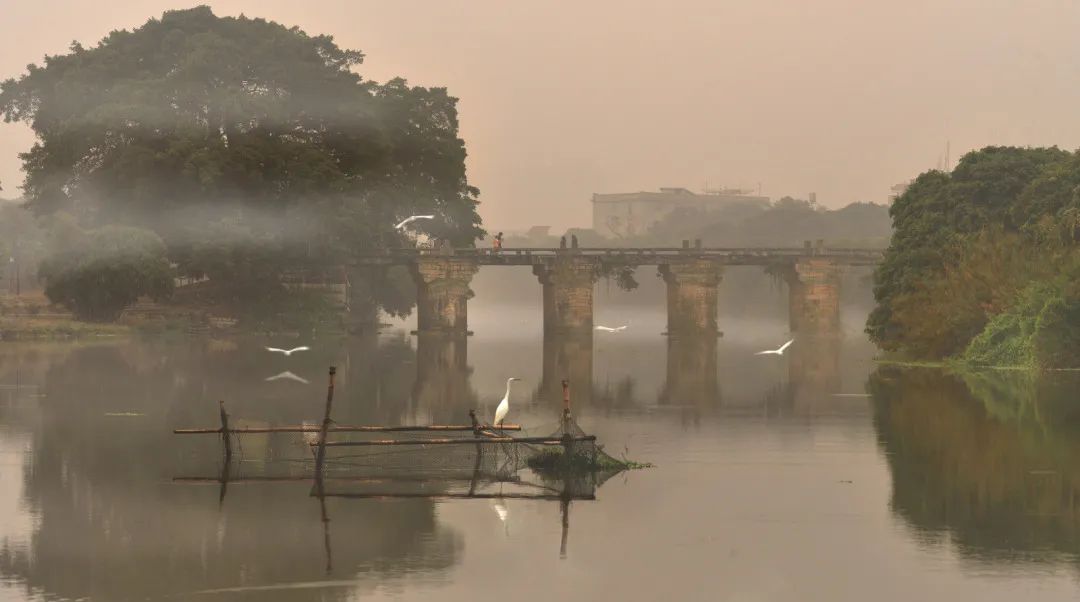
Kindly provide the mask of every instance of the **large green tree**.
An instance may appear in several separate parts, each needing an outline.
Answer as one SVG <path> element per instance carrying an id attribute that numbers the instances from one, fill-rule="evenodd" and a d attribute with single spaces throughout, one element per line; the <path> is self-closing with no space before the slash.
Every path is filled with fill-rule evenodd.
<path id="1" fill-rule="evenodd" d="M 209 234 L 243 230 L 251 238 L 271 241 L 269 261 L 277 267 L 344 261 L 363 247 L 403 243 L 391 225 L 402 216 L 417 212 L 436 213 L 441 219 L 420 226 L 457 244 L 469 244 L 483 234 L 476 208 L 478 191 L 466 182 L 464 144 L 458 135 L 456 100 L 442 88 L 412 87 L 399 78 L 381 85 L 364 79 L 356 72 L 364 55 L 337 46 L 329 36 L 316 36 L 263 19 L 218 17 L 207 7 L 166 13 L 131 31 L 114 31 L 91 49 L 74 43 L 67 54 L 46 57 L 43 65 L 31 65 L 27 73 L 0 85 L 0 109 L 6 121 L 29 122 L 37 136 L 36 145 L 22 156 L 26 177 L 22 187 L 29 206 L 39 213 L 72 211 L 83 225 L 128 224 L 155 229 L 182 261 L 199 256 L 201 263 L 181 262 L 181 270 L 199 272 L 206 265 L 208 249 L 228 249 L 228 239 L 207 241 Z M 237 275 L 251 266 L 241 261 L 233 269 Z M 225 267 L 231 251 L 214 264 Z"/>
<path id="2" fill-rule="evenodd" d="M 942 357 L 959 354 L 997 316 L 1018 306 L 1043 307 L 1040 303 L 1024 302 L 1024 291 L 1035 283 L 1048 281 L 1067 270 L 1073 259 L 1078 231 L 1080 161 L 1075 154 L 1055 148 L 988 147 L 965 155 L 952 173 L 933 171 L 921 174 L 890 208 L 894 231 L 889 248 L 875 275 L 875 297 L 878 304 L 868 320 L 867 331 L 880 346 L 922 357 Z M 981 338 L 979 355 L 987 356 L 986 337 Z M 1069 316 L 1071 309 L 1053 315 Z M 1040 361 L 1044 365 L 1053 365 L 1057 361 Z M 1009 324 L 1023 323 L 1019 318 Z"/>

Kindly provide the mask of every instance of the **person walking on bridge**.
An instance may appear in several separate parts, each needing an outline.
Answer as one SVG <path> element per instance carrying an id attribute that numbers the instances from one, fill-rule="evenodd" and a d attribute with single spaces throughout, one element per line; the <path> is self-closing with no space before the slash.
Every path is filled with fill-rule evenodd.
<path id="1" fill-rule="evenodd" d="M 493 251 L 497 253 L 497 252 L 501 251 L 502 247 L 503 237 L 503 232 L 498 232 L 496 236 L 493 239 Z"/>

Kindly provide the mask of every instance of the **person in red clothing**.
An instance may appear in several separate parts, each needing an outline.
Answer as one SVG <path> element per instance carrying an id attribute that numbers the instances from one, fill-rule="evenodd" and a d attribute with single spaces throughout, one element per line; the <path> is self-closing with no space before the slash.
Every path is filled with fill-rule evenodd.
<path id="1" fill-rule="evenodd" d="M 493 251 L 497 252 L 502 249 L 503 233 L 499 232 L 493 239 Z"/>

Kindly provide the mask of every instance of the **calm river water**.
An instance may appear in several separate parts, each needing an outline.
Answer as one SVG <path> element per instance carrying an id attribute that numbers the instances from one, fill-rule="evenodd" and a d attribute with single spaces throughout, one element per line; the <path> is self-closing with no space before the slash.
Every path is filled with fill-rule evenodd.
<path id="1" fill-rule="evenodd" d="M 1 344 L 0 358 L 0 599 L 9 600 L 349 600 L 679 600 L 816 601 L 911 600 L 1075 600 L 1080 598 L 1080 381 L 1071 375 L 1036 380 L 1012 372 L 959 376 L 932 370 L 878 366 L 874 349 L 857 331 L 866 311 L 845 306 L 848 335 L 838 345 L 794 345 L 784 358 L 752 355 L 787 340 L 782 292 L 762 288 L 760 301 L 726 303 L 721 320 L 726 333 L 715 346 L 668 341 L 663 335 L 663 306 L 601 290 L 597 323 L 631 323 L 625 333 L 595 337 L 592 348 L 579 342 L 542 340 L 538 298 L 511 309 L 484 295 L 482 278 L 469 311 L 474 335 L 465 346 L 410 337 L 407 322 L 371 337 L 240 338 Z M 222 500 L 219 445 L 212 437 L 174 437 L 171 428 L 216 425 L 219 398 L 240 426 L 320 420 L 328 365 L 340 369 L 334 414 L 340 423 L 464 423 L 471 407 L 489 417 L 509 376 L 521 377 L 509 418 L 540 434 L 553 430 L 560 408 L 557 379 L 570 376 L 577 422 L 615 454 L 656 465 L 614 476 L 595 489 L 595 499 L 570 502 L 521 499 L 359 499 L 314 497 L 296 458 L 306 453 L 303 438 L 254 435 L 242 439 L 235 475 L 279 478 L 230 483 Z M 267 344 L 283 348 L 306 343 L 313 350 L 285 358 L 262 349 Z M 310 382 L 264 380 L 287 369 Z M 203 475 L 208 482 L 176 481 Z"/>

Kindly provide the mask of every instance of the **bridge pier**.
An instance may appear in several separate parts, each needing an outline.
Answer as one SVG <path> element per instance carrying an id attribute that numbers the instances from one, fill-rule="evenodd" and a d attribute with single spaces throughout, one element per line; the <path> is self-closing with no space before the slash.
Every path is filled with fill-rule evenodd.
<path id="1" fill-rule="evenodd" d="M 841 331 L 839 306 L 840 284 L 843 267 L 832 260 L 820 258 L 800 258 L 795 261 L 785 275 L 789 288 L 789 316 L 790 328 L 793 333 L 804 336 L 839 336 Z"/>
<path id="2" fill-rule="evenodd" d="M 474 295 L 469 286 L 471 279 L 480 267 L 475 258 L 445 256 L 418 256 L 410 265 L 411 273 L 417 285 L 417 331 L 423 333 L 443 333 L 464 335 L 468 333 L 467 322 L 467 300 Z"/>
<path id="3" fill-rule="evenodd" d="M 659 265 L 659 271 L 667 286 L 667 327 L 669 336 L 703 336 L 715 338 L 719 333 L 717 322 L 718 296 L 718 286 L 722 278 L 723 265 L 710 259 L 692 259 L 684 261 L 668 263 Z"/>
<path id="4" fill-rule="evenodd" d="M 594 259 L 569 254 L 559 254 L 550 264 L 533 264 L 533 270 L 543 287 L 544 332 L 554 334 L 591 335 L 593 327 L 593 314 L 594 286 L 599 277 L 598 264 Z"/>

